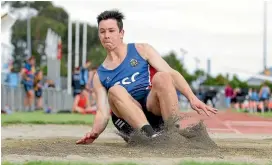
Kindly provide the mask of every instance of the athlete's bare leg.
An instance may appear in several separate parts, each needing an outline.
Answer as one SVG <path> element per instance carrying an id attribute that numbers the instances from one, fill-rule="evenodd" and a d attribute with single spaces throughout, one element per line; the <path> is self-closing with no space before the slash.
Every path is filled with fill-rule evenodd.
<path id="1" fill-rule="evenodd" d="M 148 125 L 149 124 L 146 117 L 141 108 L 141 105 L 135 100 L 134 100 L 126 90 L 126 89 L 119 85 L 115 85 L 109 89 L 109 93 L 108 95 L 109 99 L 109 103 L 112 111 L 116 116 L 123 119 L 134 128 L 137 129 L 141 129 L 144 125 Z"/>
<path id="2" fill-rule="evenodd" d="M 153 114 L 162 116 L 164 120 L 164 121 L 174 116 L 179 114 L 178 98 L 174 83 L 169 73 L 163 72 L 159 72 L 154 75 L 154 76 L 152 80 L 152 87 L 151 91 L 148 96 L 147 101 L 147 107 L 148 111 L 152 112 Z"/>

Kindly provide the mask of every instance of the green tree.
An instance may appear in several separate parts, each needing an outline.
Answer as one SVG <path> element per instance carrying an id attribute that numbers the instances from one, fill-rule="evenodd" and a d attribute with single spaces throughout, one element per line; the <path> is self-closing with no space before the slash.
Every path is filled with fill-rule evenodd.
<path id="1" fill-rule="evenodd" d="M 37 11 L 37 15 L 31 18 L 31 28 L 32 54 L 36 57 L 38 67 L 40 64 L 40 59 L 41 55 L 38 51 L 41 46 L 45 47 L 45 41 L 48 29 L 50 28 L 62 37 L 62 46 L 63 58 L 61 61 L 61 75 L 65 76 L 67 72 L 67 67 L 68 29 L 68 13 L 62 8 L 53 6 L 52 2 L 44 1 L 23 2 L 17 1 L 7 1 L 1 3 L 4 5 L 11 5 L 12 12 L 16 12 L 20 14 L 20 9 L 26 7 L 28 2 L 32 9 Z M 17 20 L 12 29 L 12 39 L 11 41 L 15 48 L 13 57 L 14 57 L 17 68 L 20 68 L 27 55 L 26 53 L 27 43 L 27 26 L 26 17 L 21 19 Z M 87 28 L 87 59 L 92 60 L 95 65 L 100 64 L 105 56 L 105 52 L 101 46 L 97 33 L 98 31 L 97 27 L 88 25 Z M 80 63 L 82 60 L 82 52 L 83 22 L 80 25 L 80 38 L 79 48 Z M 72 49 L 72 63 L 74 66 L 75 42 L 75 24 L 73 24 L 72 41 L 73 44 Z"/>
<path id="2" fill-rule="evenodd" d="M 179 60 L 177 58 L 175 53 L 173 52 L 171 52 L 163 57 L 164 59 L 172 68 L 176 70 L 183 75 L 183 77 L 188 81 L 186 82 L 190 83 L 194 80 L 194 76 L 190 75 Z"/>
<path id="3" fill-rule="evenodd" d="M 220 74 L 216 76 L 215 79 L 215 84 L 218 85 L 224 85 L 229 81 L 221 74 Z"/>
<path id="4" fill-rule="evenodd" d="M 194 76 L 197 77 L 204 76 L 205 74 L 206 73 L 202 70 L 198 69 L 194 72 Z"/>

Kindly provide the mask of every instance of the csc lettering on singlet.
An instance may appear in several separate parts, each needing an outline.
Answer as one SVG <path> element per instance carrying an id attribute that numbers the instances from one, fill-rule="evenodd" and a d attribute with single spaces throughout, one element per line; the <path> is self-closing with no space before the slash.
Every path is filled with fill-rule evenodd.
<path id="1" fill-rule="evenodd" d="M 137 76 L 141 73 L 137 72 L 135 73 L 130 77 L 126 77 L 122 79 L 122 80 L 115 83 L 114 85 L 120 85 L 118 84 L 126 85 L 130 84 L 136 81 L 136 76 Z"/>

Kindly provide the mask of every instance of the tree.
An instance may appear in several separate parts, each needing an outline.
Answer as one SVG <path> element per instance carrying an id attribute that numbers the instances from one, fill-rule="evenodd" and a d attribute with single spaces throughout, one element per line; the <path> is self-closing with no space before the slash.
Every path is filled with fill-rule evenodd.
<path id="1" fill-rule="evenodd" d="M 218 85 L 227 85 L 225 84 L 229 81 L 221 74 L 220 74 L 216 76 L 215 79 L 215 84 Z"/>
<path id="2" fill-rule="evenodd" d="M 42 47 L 45 47 L 45 41 L 47 33 L 48 28 L 50 28 L 62 37 L 62 44 L 63 54 L 61 64 L 61 75 L 65 76 L 67 72 L 67 67 L 68 29 L 68 13 L 62 8 L 53 6 L 52 2 L 44 1 L 23 2 L 17 1 L 12 1 L 10 2 L 3 2 L 2 4 L 6 5 L 10 5 L 12 12 L 17 12 L 19 16 L 21 9 L 26 7 L 28 2 L 31 8 L 37 12 L 37 15 L 34 15 L 31 19 L 31 28 L 32 54 L 36 57 L 37 61 L 37 65 L 40 65 L 40 58 L 41 56 L 38 50 Z M 14 52 L 13 57 L 15 61 L 15 65 L 19 69 L 21 65 L 27 56 L 26 52 L 27 46 L 27 26 L 26 17 L 20 17 L 21 19 L 17 20 L 12 29 L 12 39 L 11 41 L 14 46 Z M 103 61 L 101 59 L 105 57 L 105 52 L 102 48 L 97 34 L 98 30 L 96 26 L 87 25 L 87 59 L 92 60 L 94 64 L 99 64 Z M 79 46 L 80 63 L 82 60 L 82 44 L 83 26 L 81 21 L 80 26 L 80 41 Z M 72 52 L 73 55 L 72 64 L 74 64 L 75 36 L 75 24 L 73 24 L 73 34 L 72 41 L 73 45 Z"/>
<path id="3" fill-rule="evenodd" d="M 202 76 L 206 75 L 204 74 L 206 73 L 202 70 L 198 69 L 194 72 L 194 75 L 196 78 Z"/>
<path id="4" fill-rule="evenodd" d="M 178 71 L 187 81 L 189 83 L 191 83 L 194 79 L 194 77 L 188 73 L 182 64 L 177 58 L 175 53 L 173 52 L 171 52 L 163 57 L 166 62 L 174 69 Z"/>

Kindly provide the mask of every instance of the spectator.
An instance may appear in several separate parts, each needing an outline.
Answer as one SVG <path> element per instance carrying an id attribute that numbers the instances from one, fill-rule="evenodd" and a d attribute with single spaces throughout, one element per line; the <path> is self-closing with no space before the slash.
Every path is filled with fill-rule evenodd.
<path id="1" fill-rule="evenodd" d="M 76 68 L 75 68 L 72 76 L 72 80 L 73 94 L 74 97 L 80 93 L 81 92 L 81 88 L 80 79 L 81 81 L 80 77 L 81 79 L 80 72 L 80 68 L 78 67 Z"/>
<path id="2" fill-rule="evenodd" d="M 91 67 L 91 61 L 87 61 L 84 66 L 80 68 L 80 84 L 82 88 L 85 87 L 83 88 L 87 87 L 88 89 L 87 85 L 88 81 L 89 77 L 88 79 L 89 74 L 88 76 L 89 70 L 90 65 Z"/>
<path id="3" fill-rule="evenodd" d="M 34 82 L 34 87 L 36 100 L 37 102 L 36 101 L 37 105 L 36 103 L 36 109 L 42 109 L 43 104 L 42 101 L 42 91 L 43 93 L 42 89 L 43 91 L 42 87 L 42 83 L 41 81 L 43 78 L 43 73 L 42 71 L 38 71 L 37 73 L 36 71 Z"/>
<path id="4" fill-rule="evenodd" d="M 266 81 L 261 88 L 259 93 L 260 101 L 260 105 L 261 103 L 263 108 L 264 107 L 266 109 L 268 109 L 268 106 L 270 97 L 271 91 L 267 84 L 266 85 Z"/>
<path id="5" fill-rule="evenodd" d="M 13 67 L 11 67 L 10 70 L 10 72 L 8 73 L 5 81 L 8 87 L 13 88 L 17 88 L 19 83 L 19 79 L 18 75 L 15 71 Z"/>
<path id="6" fill-rule="evenodd" d="M 213 107 L 215 107 L 216 98 L 217 92 L 214 88 L 211 87 L 205 92 L 204 97 L 204 103 L 207 104 L 210 99 L 210 103 L 211 102 Z"/>
<path id="7" fill-rule="evenodd" d="M 242 108 L 243 108 L 243 104 L 246 99 L 247 92 L 244 92 L 246 91 L 239 89 L 241 88 L 236 88 L 234 93 L 235 93 L 234 98 L 236 102 L 235 101 L 234 107 L 237 111 L 238 110 Z"/>
<path id="8" fill-rule="evenodd" d="M 89 103 L 88 93 L 88 89 L 84 88 L 83 88 L 80 93 L 81 94 L 76 95 L 74 101 L 73 108 L 73 112 L 84 114 L 87 114 L 92 113 L 90 114 L 95 114 L 96 110 L 96 108 L 95 107 L 91 107 Z"/>
<path id="9" fill-rule="evenodd" d="M 55 84 L 54 84 L 53 80 L 48 79 L 48 81 L 47 79 L 44 85 L 45 88 L 55 88 Z"/>
<path id="10" fill-rule="evenodd" d="M 22 83 L 23 83 L 26 94 L 25 100 L 24 102 L 26 111 L 27 110 L 28 110 L 32 111 L 33 109 L 34 94 L 33 89 L 34 83 L 35 65 L 35 60 L 34 56 L 31 56 L 26 63 L 22 71 Z"/>
<path id="11" fill-rule="evenodd" d="M 252 111 L 253 109 L 253 112 L 257 112 L 257 107 L 259 99 L 258 92 L 257 94 L 257 89 L 249 89 L 248 95 L 249 97 L 249 107 Z"/>
<path id="12" fill-rule="evenodd" d="M 228 84 L 227 83 L 225 90 L 225 99 L 226 107 L 229 108 L 231 107 L 231 99 L 233 96 L 234 95 L 232 87 Z"/>
<path id="13" fill-rule="evenodd" d="M 237 104 L 237 94 L 239 90 L 238 88 L 237 88 L 233 90 L 233 95 L 231 97 L 231 107 L 237 109 L 238 109 Z"/>
<path id="14" fill-rule="evenodd" d="M 198 98 L 199 99 L 204 102 L 204 96 L 205 98 L 204 94 L 204 90 L 201 86 L 197 92 L 196 90 L 196 95 Z"/>

